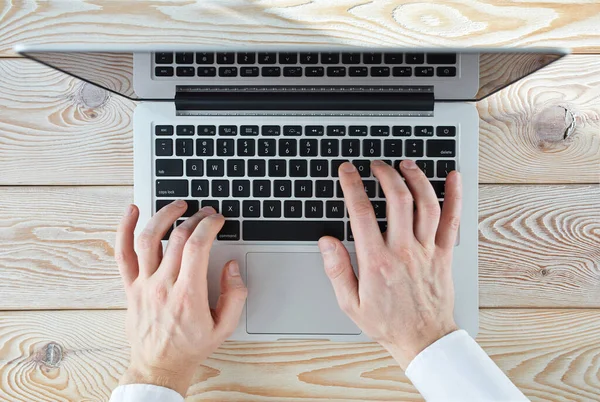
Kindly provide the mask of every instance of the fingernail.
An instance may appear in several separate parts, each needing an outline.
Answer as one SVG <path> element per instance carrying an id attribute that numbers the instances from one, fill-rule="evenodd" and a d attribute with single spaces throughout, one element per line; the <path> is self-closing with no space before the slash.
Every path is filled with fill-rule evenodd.
<path id="1" fill-rule="evenodd" d="M 128 216 L 132 214 L 134 209 L 132 204 L 128 205 L 128 206 L 125 211 L 125 215 Z"/>
<path id="2" fill-rule="evenodd" d="M 187 202 L 184 200 L 178 200 L 174 202 L 174 204 L 176 207 L 181 208 L 187 205 Z"/>
<path id="3" fill-rule="evenodd" d="M 352 164 L 348 162 L 344 162 L 340 167 L 342 171 L 349 173 L 356 171 L 356 167 Z"/>
<path id="4" fill-rule="evenodd" d="M 385 164 L 383 161 L 379 160 L 375 160 L 370 163 L 374 166 L 381 166 Z"/>
<path id="5" fill-rule="evenodd" d="M 412 160 L 404 160 L 400 163 L 403 168 L 410 169 L 416 169 L 417 167 L 416 163 Z"/>
<path id="6" fill-rule="evenodd" d="M 335 250 L 335 243 L 331 241 L 327 240 L 323 240 L 325 241 L 319 241 L 318 244 L 319 247 L 321 252 L 325 254 L 325 253 L 329 253 Z"/>
<path id="7" fill-rule="evenodd" d="M 239 267 L 237 262 L 235 261 L 231 261 L 233 262 L 229 263 L 228 270 L 229 275 L 232 276 L 240 276 Z"/>
<path id="8" fill-rule="evenodd" d="M 206 207 L 202 207 L 199 212 L 202 212 L 208 214 L 212 214 L 216 213 L 216 211 L 213 207 L 209 206 L 204 206 Z"/>

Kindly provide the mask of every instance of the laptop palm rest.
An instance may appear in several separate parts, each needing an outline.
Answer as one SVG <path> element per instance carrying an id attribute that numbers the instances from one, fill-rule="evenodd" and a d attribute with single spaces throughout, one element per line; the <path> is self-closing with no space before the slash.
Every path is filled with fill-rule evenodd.
<path id="1" fill-rule="evenodd" d="M 360 329 L 340 310 L 331 284 L 324 271 L 320 253 L 290 253 L 247 253 L 246 258 L 246 279 L 249 292 L 247 301 L 246 314 L 247 332 L 254 334 L 356 335 L 361 333 Z"/>

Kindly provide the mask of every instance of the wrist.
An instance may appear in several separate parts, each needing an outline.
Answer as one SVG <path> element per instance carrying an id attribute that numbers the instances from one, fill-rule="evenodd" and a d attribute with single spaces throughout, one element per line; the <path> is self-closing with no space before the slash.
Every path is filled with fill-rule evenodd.
<path id="1" fill-rule="evenodd" d="M 120 379 L 119 385 L 136 384 L 150 384 L 160 386 L 174 390 L 185 397 L 195 371 L 192 370 L 185 372 L 177 371 L 177 372 L 156 367 L 151 367 L 143 365 L 137 365 L 131 364 Z"/>

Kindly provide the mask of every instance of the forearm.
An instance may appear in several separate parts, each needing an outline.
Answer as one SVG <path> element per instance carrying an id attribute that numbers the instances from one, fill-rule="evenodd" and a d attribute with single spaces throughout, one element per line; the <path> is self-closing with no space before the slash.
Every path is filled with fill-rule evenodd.
<path id="1" fill-rule="evenodd" d="M 128 368 L 119 381 L 119 385 L 138 384 L 150 384 L 171 389 L 184 397 L 191 382 L 193 375 L 193 370 L 187 370 L 176 373 L 155 368 L 141 367 L 132 365 Z"/>

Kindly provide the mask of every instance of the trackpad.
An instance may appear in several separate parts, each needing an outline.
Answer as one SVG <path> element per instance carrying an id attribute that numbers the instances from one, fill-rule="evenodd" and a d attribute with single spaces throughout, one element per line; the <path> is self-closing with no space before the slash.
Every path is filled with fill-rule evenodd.
<path id="1" fill-rule="evenodd" d="M 360 334 L 360 329 L 340 310 L 330 282 L 324 271 L 320 253 L 247 253 L 246 258 L 248 295 L 247 304 L 247 332 L 259 334 Z"/>

